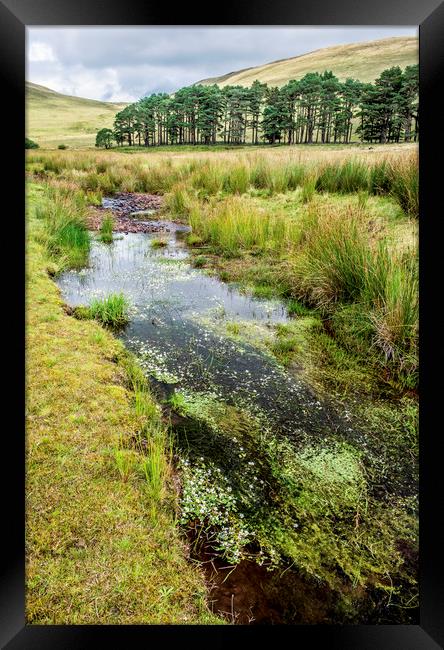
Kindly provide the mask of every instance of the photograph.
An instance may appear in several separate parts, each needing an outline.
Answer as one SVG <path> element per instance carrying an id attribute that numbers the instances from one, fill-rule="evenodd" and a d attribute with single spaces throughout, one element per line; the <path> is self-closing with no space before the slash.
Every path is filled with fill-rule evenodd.
<path id="1" fill-rule="evenodd" d="M 208 26 L 51 26 L 26 27 L 26 622 L 39 625 L 257 625 L 418 624 L 418 149 L 420 137 L 418 28 L 409 26 Z"/>
<path id="2" fill-rule="evenodd" d="M 126 5 L 46 0 L 0 0 L 0 62 L 7 115 L 3 130 L 5 218 L 8 260 L 5 301 L 15 319 L 7 338 L 5 367 L 13 371 L 4 396 L 13 425 L 5 425 L 5 546 L 0 585 L 0 646 L 6 650 L 129 648 L 158 643 L 221 649 L 237 640 L 247 647 L 295 645 L 343 650 L 438 650 L 444 646 L 442 554 L 437 530 L 442 473 L 439 464 L 441 323 L 438 314 L 441 269 L 439 128 L 442 110 L 444 4 L 436 0 L 399 8 L 390 0 L 348 6 L 348 1 L 289 7 L 237 6 L 223 25 L 208 11 L 194 24 L 184 10 L 131 0 Z"/>
<path id="3" fill-rule="evenodd" d="M 3 123 L 5 302 L 14 319 L 5 338 L 5 411 L 3 464 L 5 478 L 0 596 L 0 647 L 9 650 L 131 649 L 159 645 L 225 650 L 238 640 L 246 648 L 292 647 L 340 650 L 443 650 L 444 581 L 440 533 L 442 360 L 439 284 L 442 273 L 440 124 L 442 120 L 444 2 L 384 0 L 301 3 L 239 3 L 216 17 L 216 6 L 191 17 L 190 6 L 173 8 L 141 0 L 95 2 L 91 0 L 0 0 L 0 62 L 5 119 Z"/>

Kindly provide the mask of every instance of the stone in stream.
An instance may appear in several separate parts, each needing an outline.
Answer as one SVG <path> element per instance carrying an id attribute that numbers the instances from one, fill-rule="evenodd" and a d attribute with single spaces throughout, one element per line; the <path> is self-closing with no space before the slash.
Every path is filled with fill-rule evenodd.
<path id="1" fill-rule="evenodd" d="M 88 217 L 88 227 L 93 230 L 99 230 L 103 219 L 104 211 L 111 210 L 114 218 L 113 232 L 134 233 L 145 233 L 168 232 L 178 231 L 187 232 L 191 230 L 188 226 L 167 221 L 148 219 L 159 210 L 162 204 L 162 197 L 156 195 L 136 193 L 118 193 L 111 197 L 103 197 L 101 206 L 92 208 Z M 149 218 L 146 220 L 139 219 L 140 217 Z"/>

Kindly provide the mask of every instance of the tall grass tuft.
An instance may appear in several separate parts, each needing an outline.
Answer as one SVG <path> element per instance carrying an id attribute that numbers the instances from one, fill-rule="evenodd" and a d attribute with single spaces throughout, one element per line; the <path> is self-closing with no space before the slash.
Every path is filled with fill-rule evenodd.
<path id="1" fill-rule="evenodd" d="M 250 182 L 253 187 L 257 189 L 270 189 L 272 186 L 272 181 L 271 170 L 270 166 L 266 160 L 260 159 L 252 165 L 250 172 Z"/>
<path id="2" fill-rule="evenodd" d="M 230 194 L 243 194 L 247 192 L 250 182 L 250 178 L 249 171 L 246 165 L 242 163 L 229 167 L 223 174 L 222 186 L 224 191 Z"/>
<path id="3" fill-rule="evenodd" d="M 51 256 L 55 257 L 62 267 L 69 268 L 78 268 L 84 266 L 87 262 L 90 249 L 90 236 L 85 223 L 85 210 L 84 205 L 75 194 L 69 197 L 53 191 L 51 200 L 46 203 L 44 209 L 44 216 L 46 235 L 46 246 Z"/>
<path id="4" fill-rule="evenodd" d="M 384 159 L 384 160 L 374 163 L 369 169 L 369 193 L 379 195 L 389 194 L 391 189 L 392 180 L 392 176 L 390 172 L 390 167 L 388 161 Z"/>
<path id="5" fill-rule="evenodd" d="M 102 299 L 93 299 L 89 307 L 90 317 L 97 320 L 102 324 L 111 328 L 118 328 L 124 326 L 129 320 L 129 302 L 122 292 L 119 294 L 111 294 Z"/>
<path id="6" fill-rule="evenodd" d="M 323 310 L 327 310 L 339 302 L 351 302 L 359 297 L 365 286 L 365 271 L 369 263 L 370 249 L 360 224 L 359 214 L 350 207 L 345 215 L 342 211 L 333 212 L 327 215 L 315 208 L 310 210 L 305 220 L 304 227 L 303 244 L 294 264 L 294 295 Z"/>
<path id="7" fill-rule="evenodd" d="M 162 501 L 165 492 L 166 482 L 169 472 L 168 451 L 168 442 L 166 432 L 161 424 L 148 426 L 144 432 L 146 437 L 145 454 L 141 464 L 141 470 L 146 481 L 147 488 L 150 496 L 153 501 L 153 508 Z"/>
<path id="8" fill-rule="evenodd" d="M 312 175 L 305 178 L 302 188 L 302 192 L 301 197 L 302 203 L 306 204 L 311 202 L 314 196 L 316 189 L 316 178 Z"/>
<path id="9" fill-rule="evenodd" d="M 356 159 L 347 161 L 340 163 L 330 163 L 323 166 L 318 174 L 316 182 L 316 190 L 323 192 L 352 193 L 361 190 L 368 190 L 369 182 L 369 170 L 368 165 Z"/>
<path id="10" fill-rule="evenodd" d="M 416 155 L 411 155 L 408 157 L 391 163 L 390 169 L 391 181 L 391 186 L 390 193 L 397 201 L 405 213 L 411 217 L 418 218 L 419 214 L 419 178 L 418 161 Z"/>
<path id="11" fill-rule="evenodd" d="M 360 327 L 367 337 L 369 333 L 374 346 L 382 352 L 387 363 L 414 383 L 412 378 L 417 369 L 418 305 L 418 269 L 416 256 L 413 251 L 394 252 L 384 238 L 377 244 L 370 241 L 362 211 L 357 207 L 348 206 L 346 215 L 342 211 L 323 213 L 314 207 L 306 218 L 303 238 L 299 252 L 295 258 L 292 271 L 292 295 L 319 309 L 325 314 L 332 315 L 339 306 L 348 304 L 357 306 L 361 323 Z"/>
<path id="12" fill-rule="evenodd" d="M 373 268 L 369 270 L 363 298 L 369 309 L 370 317 L 374 332 L 374 343 L 384 354 L 386 360 L 394 363 L 402 370 L 407 370 L 409 374 L 417 371 L 417 354 L 419 309 L 418 298 L 419 292 L 417 259 L 413 251 L 408 251 L 394 255 L 388 248 L 385 242 L 382 242 L 378 249 Z"/>
<path id="13" fill-rule="evenodd" d="M 255 250 L 257 252 L 280 250 L 293 245 L 298 241 L 300 231 L 294 222 L 280 215 L 273 214 L 257 209 L 246 200 L 234 196 L 208 207 L 196 205 L 190 210 L 189 221 L 194 233 L 201 237 L 203 241 L 209 243 L 222 253 L 229 256 L 238 256 L 241 251 Z"/>
<path id="14" fill-rule="evenodd" d="M 192 202 L 192 199 L 189 194 L 184 183 L 179 183 L 172 188 L 171 192 L 166 195 L 165 200 L 165 206 L 171 215 L 178 217 L 183 217 L 189 214 Z"/>
<path id="15" fill-rule="evenodd" d="M 99 236 L 100 240 L 104 243 L 113 243 L 113 232 L 114 220 L 112 214 L 107 213 L 103 219 L 100 227 Z"/>
<path id="16" fill-rule="evenodd" d="M 222 190 L 224 183 L 224 178 L 220 168 L 216 165 L 212 164 L 207 164 L 207 165 L 200 167 L 192 173 L 190 179 L 192 187 L 199 190 L 199 195 L 204 196 L 209 196 L 218 194 Z"/>

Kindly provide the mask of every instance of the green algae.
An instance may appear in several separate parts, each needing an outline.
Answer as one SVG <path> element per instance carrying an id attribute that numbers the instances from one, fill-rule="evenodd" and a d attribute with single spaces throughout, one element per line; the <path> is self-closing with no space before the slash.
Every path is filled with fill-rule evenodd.
<path id="1" fill-rule="evenodd" d="M 368 588 L 381 590 L 381 599 L 404 599 L 413 595 L 415 579 L 404 566 L 404 559 L 399 547 L 399 539 L 406 540 L 413 547 L 417 544 L 411 498 L 393 497 L 390 504 L 382 503 L 372 494 L 364 454 L 353 445 L 340 440 L 307 444 L 297 447 L 274 433 L 263 413 L 249 413 L 245 405 L 235 406 L 221 402 L 217 395 L 180 391 L 170 402 L 187 422 L 177 429 L 178 445 L 187 463 L 187 470 L 183 475 L 185 500 L 182 518 L 182 525 L 200 520 L 215 548 L 231 563 L 247 558 L 272 568 L 293 566 L 308 578 L 316 579 L 337 593 L 338 604 L 347 589 Z M 209 489 L 212 512 L 205 511 Z M 201 481 L 206 467 L 212 480 Z M 224 504 L 228 494 L 230 503 L 229 514 Z M 216 511 L 221 517 L 220 523 L 214 515 Z M 190 505 L 190 492 L 194 506 Z"/>

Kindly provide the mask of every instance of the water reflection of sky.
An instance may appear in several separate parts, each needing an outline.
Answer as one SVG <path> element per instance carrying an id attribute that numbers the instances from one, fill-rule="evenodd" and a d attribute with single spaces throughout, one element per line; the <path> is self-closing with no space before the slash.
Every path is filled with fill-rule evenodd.
<path id="1" fill-rule="evenodd" d="M 134 233 L 116 236 L 112 246 L 94 241 L 90 258 L 90 267 L 77 272 L 69 272 L 62 275 L 58 283 L 67 302 L 72 305 L 87 304 L 94 297 L 122 291 L 129 299 L 139 315 L 148 312 L 165 317 L 179 313 L 183 317 L 190 313 L 201 313 L 217 309 L 229 319 L 239 318 L 243 320 L 283 322 L 288 318 L 284 305 L 276 301 L 258 300 L 240 293 L 232 287 L 180 261 L 187 259 L 188 253 L 176 233 L 169 233 L 166 248 L 156 249 L 151 246 L 151 241 L 157 235 Z"/>
<path id="2" fill-rule="evenodd" d="M 71 305 L 88 304 L 92 298 L 122 291 L 131 302 L 131 320 L 122 336 L 129 348 L 136 353 L 147 373 L 165 381 L 175 383 L 180 387 L 201 391 L 209 391 L 225 400 L 247 404 L 254 410 L 259 410 L 289 435 L 331 429 L 329 416 L 308 386 L 291 376 L 268 354 L 247 343 L 233 340 L 227 336 L 224 325 L 227 321 L 250 322 L 265 328 L 289 319 L 284 305 L 278 301 L 255 299 L 189 265 L 187 261 L 188 254 L 181 238 L 172 232 L 168 237 L 168 245 L 162 249 L 153 248 L 151 242 L 155 235 L 132 233 L 116 238 L 112 246 L 93 242 L 89 267 L 79 272 L 66 272 L 59 278 L 58 283 L 65 300 Z"/>
<path id="3" fill-rule="evenodd" d="M 229 338 L 225 323 L 234 321 L 243 327 L 245 323 L 254 325 L 255 333 L 265 340 L 273 330 L 273 324 L 288 321 L 288 315 L 283 304 L 276 301 L 254 299 L 190 266 L 187 261 L 188 254 L 180 235 L 173 232 L 168 235 L 168 245 L 164 248 L 152 248 L 151 241 L 157 235 L 136 233 L 115 236 L 113 245 L 93 242 L 89 268 L 67 272 L 59 276 L 58 283 L 65 301 L 72 306 L 89 303 L 93 297 L 101 297 L 121 291 L 131 300 L 131 321 L 121 336 L 128 348 L 136 354 L 147 375 L 160 381 L 162 387 L 166 382 L 183 389 L 208 393 L 225 401 L 237 404 L 263 416 L 275 431 L 301 443 L 315 440 L 319 443 L 337 438 L 346 439 L 358 445 L 378 468 L 380 479 L 387 471 L 387 465 L 380 455 L 380 445 L 368 437 L 364 431 L 350 426 L 347 414 L 343 417 L 324 400 L 320 400 L 306 383 L 281 367 L 272 356 L 244 340 Z M 390 489 L 410 490 L 410 474 L 402 467 L 391 466 Z"/>

